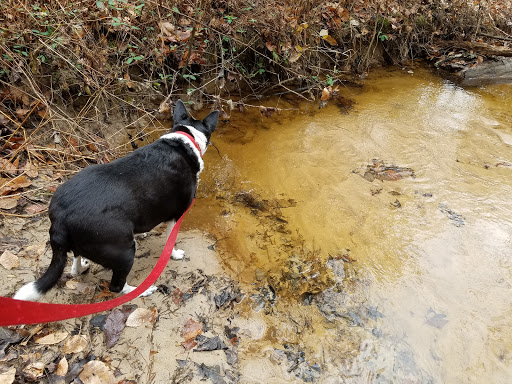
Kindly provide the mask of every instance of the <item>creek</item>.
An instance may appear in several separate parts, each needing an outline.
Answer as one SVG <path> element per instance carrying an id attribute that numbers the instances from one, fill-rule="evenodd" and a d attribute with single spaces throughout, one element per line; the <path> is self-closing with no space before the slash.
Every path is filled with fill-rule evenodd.
<path id="1" fill-rule="evenodd" d="M 311 375 L 326 382 L 365 383 L 407 382 L 412 383 L 510 383 L 512 376 L 512 85 L 498 85 L 464 89 L 436 76 L 429 70 L 418 66 L 412 70 L 374 70 L 362 87 L 343 87 L 340 92 L 355 103 L 351 109 L 343 109 L 332 102 L 319 111 L 316 105 L 281 99 L 266 100 L 263 104 L 290 109 L 266 118 L 257 111 L 233 112 L 229 123 L 220 124 L 211 139 L 217 148 L 209 147 L 195 206 L 185 221 L 185 229 L 198 227 L 216 236 L 216 247 L 227 271 L 249 291 L 259 292 L 240 305 L 241 316 L 260 318 L 266 328 L 261 337 L 245 349 L 256 357 L 278 359 L 282 350 L 286 356 L 303 350 L 312 373 L 294 376 L 305 381 Z M 265 383 L 265 374 L 253 372 L 255 376 Z M 244 372 L 251 378 L 249 362 Z M 274 374 L 272 382 L 279 382 L 279 375 Z M 317 373 L 315 362 L 323 369 Z"/>

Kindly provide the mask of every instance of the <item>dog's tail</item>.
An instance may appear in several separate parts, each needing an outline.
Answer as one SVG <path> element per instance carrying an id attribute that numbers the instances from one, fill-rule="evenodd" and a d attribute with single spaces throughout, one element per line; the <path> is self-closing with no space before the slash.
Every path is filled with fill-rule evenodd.
<path id="1" fill-rule="evenodd" d="M 45 273 L 37 280 L 25 285 L 18 290 L 14 296 L 15 299 L 30 301 L 36 301 L 56 284 L 63 272 L 67 261 L 67 252 L 65 248 L 58 246 L 54 246 L 52 243 L 53 256 L 50 265 Z"/>

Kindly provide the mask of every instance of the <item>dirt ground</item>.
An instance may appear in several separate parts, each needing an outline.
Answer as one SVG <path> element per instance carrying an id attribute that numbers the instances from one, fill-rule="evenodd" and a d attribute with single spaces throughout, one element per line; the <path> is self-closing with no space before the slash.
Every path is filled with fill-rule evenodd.
<path id="1" fill-rule="evenodd" d="M 239 380 L 238 347 L 239 334 L 261 336 L 263 331 L 257 321 L 246 322 L 242 319 L 237 319 L 235 302 L 243 299 L 237 287 L 222 271 L 213 248 L 214 240 L 196 230 L 179 234 L 178 246 L 186 251 L 186 259 L 179 261 L 172 260 L 158 281 L 159 291 L 147 298 L 137 298 L 123 308 L 125 313 L 130 313 L 135 308 L 149 309 L 153 314 L 134 326 L 124 326 L 125 317 L 115 318 L 114 311 L 121 312 L 117 309 L 100 314 L 48 324 L 14 327 L 0 337 L 0 373 L 0 383 L 47 382 L 54 383 L 82 382 L 86 383 L 121 382 L 147 383 L 198 382 L 207 379 L 214 383 L 235 382 Z M 45 217 L 34 221 L 17 218 L 4 221 L 0 254 L 7 252 L 15 256 L 19 265 L 10 269 L 0 266 L 0 277 L 3 284 L 0 294 L 10 297 L 23 283 L 31 281 L 45 269 L 50 260 L 50 251 L 46 246 L 49 220 Z M 62 303 L 85 303 L 102 299 L 95 296 L 104 296 L 102 285 L 109 280 L 110 272 L 95 264 L 88 273 L 73 279 L 69 274 L 69 264 L 59 285 L 45 296 L 44 301 Z M 163 227 L 138 240 L 137 258 L 129 278 L 130 283 L 135 284 L 143 280 L 157 260 L 164 243 Z M 119 339 L 113 346 L 107 347 L 106 341 L 110 342 L 105 315 L 111 316 L 115 325 L 122 329 Z M 97 375 L 88 378 L 85 366 L 90 360 L 96 363 L 88 365 Z M 196 326 L 188 335 L 183 333 L 185 324 L 192 319 L 189 323 Z M 67 360 L 68 370 L 61 371 L 63 358 Z M 74 348 L 77 336 L 81 337 L 78 347 Z M 181 345 L 189 337 L 189 345 Z"/>

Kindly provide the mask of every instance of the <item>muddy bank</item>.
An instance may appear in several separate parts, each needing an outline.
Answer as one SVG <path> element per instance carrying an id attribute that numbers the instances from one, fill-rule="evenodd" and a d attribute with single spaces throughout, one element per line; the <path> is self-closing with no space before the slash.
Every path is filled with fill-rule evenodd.
<path id="1" fill-rule="evenodd" d="M 172 261 L 157 282 L 159 290 L 149 297 L 136 299 L 121 307 L 107 312 L 49 324 L 0 328 L 0 370 L 3 383 L 23 382 L 56 383 L 80 382 L 91 383 L 143 383 L 184 382 L 239 383 L 340 382 L 337 374 L 348 374 L 349 368 L 340 369 L 338 365 L 359 355 L 360 341 L 368 337 L 381 314 L 376 308 L 366 308 L 362 299 L 348 299 L 348 294 L 340 294 L 346 282 L 355 279 L 354 275 L 345 278 L 344 260 L 333 260 L 330 265 L 337 282 L 336 288 L 297 304 L 284 300 L 267 284 L 252 288 L 242 287 L 225 273 L 214 250 L 217 240 L 199 231 L 184 231 L 179 234 L 178 246 L 187 252 L 184 261 Z M 0 277 L 4 283 L 1 294 L 9 297 L 23 283 L 31 280 L 45 269 L 49 262 L 49 251 L 46 246 L 48 219 L 39 220 L 13 219 L 6 220 L 1 243 L 1 254 L 8 252 L 16 258 L 16 264 L 0 266 Z M 69 266 L 57 287 L 45 296 L 44 301 L 56 303 L 81 303 L 98 301 L 113 296 L 104 289 L 111 273 L 96 265 L 86 274 L 76 278 L 69 276 Z M 134 284 L 143 279 L 156 261 L 164 242 L 163 227 L 139 238 L 136 260 L 128 281 Z M 313 325 L 320 321 L 330 325 L 322 332 L 327 342 L 314 346 L 313 341 L 320 333 Z M 341 349 L 327 339 L 348 338 Z M 308 316 L 300 309 L 302 305 L 308 308 Z"/>

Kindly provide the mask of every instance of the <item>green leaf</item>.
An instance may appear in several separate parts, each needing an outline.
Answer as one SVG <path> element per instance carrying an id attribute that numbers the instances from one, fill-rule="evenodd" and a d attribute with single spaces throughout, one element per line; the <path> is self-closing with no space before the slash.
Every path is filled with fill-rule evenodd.
<path id="1" fill-rule="evenodd" d="M 104 7 L 104 2 L 102 1 L 96 1 L 96 4 L 99 9 L 103 9 Z"/>
<path id="2" fill-rule="evenodd" d="M 133 57 L 133 59 L 137 61 L 140 60 L 144 59 L 144 56 L 142 55 L 138 56 Z"/>
<path id="3" fill-rule="evenodd" d="M 129 57 L 131 58 L 128 58 L 126 62 L 127 64 L 131 64 L 133 62 L 134 58 L 133 57 Z"/>
<path id="4" fill-rule="evenodd" d="M 172 8 L 173 12 L 180 14 L 180 13 L 179 9 L 175 6 Z"/>

